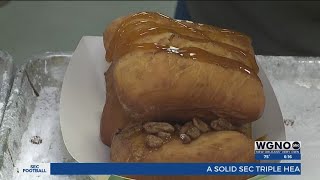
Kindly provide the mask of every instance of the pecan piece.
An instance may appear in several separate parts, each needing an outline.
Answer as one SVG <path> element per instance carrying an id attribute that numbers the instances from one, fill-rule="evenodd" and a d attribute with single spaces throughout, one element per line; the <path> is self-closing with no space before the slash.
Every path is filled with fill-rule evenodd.
<path id="1" fill-rule="evenodd" d="M 191 141 L 191 139 L 188 135 L 184 134 L 180 134 L 180 139 L 181 139 L 183 144 L 189 144 Z"/>
<path id="2" fill-rule="evenodd" d="M 187 130 L 186 134 L 192 138 L 190 139 L 197 139 L 201 134 L 199 129 L 194 126 L 192 127 L 191 128 Z"/>
<path id="3" fill-rule="evenodd" d="M 181 127 L 180 132 L 180 134 L 184 134 L 188 131 L 187 130 L 193 127 L 193 125 L 191 121 L 190 121 L 186 123 Z"/>
<path id="4" fill-rule="evenodd" d="M 209 127 L 206 123 L 201 120 L 197 118 L 193 118 L 193 122 L 194 126 L 198 128 L 202 133 L 208 132 L 209 131 Z"/>
<path id="5" fill-rule="evenodd" d="M 148 147 L 153 148 L 158 148 L 162 146 L 163 142 L 164 141 L 160 138 L 154 135 L 147 135 L 146 139 L 146 143 Z"/>
<path id="6" fill-rule="evenodd" d="M 173 133 L 175 129 L 174 128 L 171 124 L 163 122 L 148 122 L 144 124 L 143 127 L 146 132 L 151 134 L 155 134 L 159 132 L 166 132 Z"/>
<path id="7" fill-rule="evenodd" d="M 170 139 L 171 138 L 171 134 L 166 132 L 159 132 L 158 131 L 157 136 L 165 140 Z"/>
<path id="8" fill-rule="evenodd" d="M 219 120 L 213 120 L 210 125 L 211 125 L 211 128 L 216 131 L 229 130 L 233 130 L 235 129 L 233 125 L 229 122 L 228 121 L 221 118 L 217 119 Z"/>

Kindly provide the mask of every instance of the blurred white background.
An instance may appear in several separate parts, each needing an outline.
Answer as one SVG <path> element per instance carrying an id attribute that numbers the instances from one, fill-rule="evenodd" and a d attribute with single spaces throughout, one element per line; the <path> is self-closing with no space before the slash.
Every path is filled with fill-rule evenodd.
<path id="1" fill-rule="evenodd" d="M 120 16 L 126 15 L 132 12 L 145 11 L 158 11 L 173 18 L 177 1 L 87 1 L 80 2 L 70 1 L 65 2 L 61 1 L 12 1 L 0 6 L 0 49 L 7 51 L 14 57 L 16 64 L 20 65 L 33 55 L 49 51 L 73 51 L 76 47 L 78 42 L 82 36 L 89 35 L 94 35 L 101 36 L 107 25 L 114 19 Z"/>

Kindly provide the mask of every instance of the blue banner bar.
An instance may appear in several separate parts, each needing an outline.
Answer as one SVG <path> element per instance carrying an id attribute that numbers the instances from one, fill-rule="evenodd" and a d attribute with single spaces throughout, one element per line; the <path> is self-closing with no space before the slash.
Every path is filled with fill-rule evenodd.
<path id="1" fill-rule="evenodd" d="M 301 160 L 301 154 L 274 154 L 270 153 L 272 154 L 255 154 L 255 159 L 258 160 Z"/>
<path id="2" fill-rule="evenodd" d="M 50 170 L 52 175 L 123 175 L 301 175 L 301 163 L 51 163 Z"/>

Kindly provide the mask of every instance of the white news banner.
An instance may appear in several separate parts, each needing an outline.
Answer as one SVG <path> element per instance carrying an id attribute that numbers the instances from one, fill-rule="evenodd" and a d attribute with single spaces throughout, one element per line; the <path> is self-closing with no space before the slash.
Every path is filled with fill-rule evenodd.
<path id="1" fill-rule="evenodd" d="M 50 163 L 33 163 L 35 164 L 29 163 L 20 163 L 22 164 L 17 164 L 14 170 L 14 172 L 17 176 L 15 177 L 19 177 L 20 176 L 25 178 L 27 176 L 32 176 L 36 177 L 40 175 L 42 176 L 46 175 L 50 176 Z"/>

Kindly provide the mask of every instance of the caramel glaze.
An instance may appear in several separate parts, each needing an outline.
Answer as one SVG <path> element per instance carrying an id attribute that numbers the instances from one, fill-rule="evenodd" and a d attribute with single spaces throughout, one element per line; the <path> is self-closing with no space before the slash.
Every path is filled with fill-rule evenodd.
<path id="1" fill-rule="evenodd" d="M 241 33 L 224 29 L 219 28 L 212 26 L 195 23 L 189 21 L 185 21 L 175 20 L 161 14 L 152 12 L 141 12 L 125 18 L 118 29 L 118 31 L 115 36 L 118 36 L 121 31 L 120 29 L 124 28 L 129 24 L 136 21 L 155 21 L 156 23 L 164 25 L 169 26 L 176 29 L 181 29 L 187 33 L 192 33 L 202 37 L 206 39 L 213 40 L 217 40 L 225 43 L 229 41 L 238 42 L 235 44 L 240 44 L 240 47 L 250 46 L 251 44 L 251 39 L 247 36 Z"/>
<path id="2" fill-rule="evenodd" d="M 250 65 L 251 63 L 251 68 L 253 68 L 257 73 L 258 69 L 258 68 L 255 61 L 254 56 L 236 47 L 223 43 L 216 41 L 212 41 L 207 39 L 201 38 L 195 34 L 190 34 L 193 36 L 188 36 L 185 32 L 180 29 L 176 29 L 162 26 L 154 22 L 146 21 L 139 21 L 141 22 L 136 22 L 129 25 L 125 28 L 130 30 L 132 30 L 124 34 L 123 30 L 119 35 L 118 39 L 118 43 L 113 47 L 109 54 L 110 56 L 112 51 L 114 55 L 118 53 L 117 52 L 127 48 L 129 48 L 125 46 L 131 46 L 129 45 L 133 43 L 129 43 L 127 42 L 132 42 L 134 43 L 136 41 L 144 36 L 162 34 L 160 33 L 165 33 L 169 32 L 173 34 L 176 34 L 182 38 L 192 41 L 208 43 L 221 47 L 234 54 L 238 54 L 239 56 L 243 57 L 242 60 L 249 60 Z M 118 58 L 112 57 L 108 57 L 112 59 L 116 59 Z M 134 28 L 139 27 L 139 30 Z"/>
<path id="3" fill-rule="evenodd" d="M 139 49 L 162 51 L 175 54 L 185 58 L 204 62 L 219 65 L 227 68 L 231 68 L 239 70 L 252 76 L 256 76 L 258 72 L 258 68 L 253 55 L 248 52 L 231 45 L 216 41 L 211 40 L 206 34 L 207 32 L 203 30 L 210 26 L 205 26 L 202 30 L 196 29 L 186 25 L 176 20 L 174 20 L 166 16 L 156 13 L 143 12 L 141 13 L 135 14 L 123 20 L 111 39 L 109 48 L 107 51 L 107 59 L 116 60 L 120 58 L 124 55 L 134 50 Z M 245 59 L 250 61 L 251 67 L 246 66 L 244 63 L 228 58 L 215 55 L 205 50 L 199 48 L 191 47 L 178 48 L 166 45 L 162 45 L 154 43 L 148 43 L 134 44 L 135 41 L 148 35 L 156 35 L 162 33 L 170 33 L 177 34 L 192 41 L 207 42 L 214 43 L 223 47 L 232 52 L 241 53 L 246 57 L 253 56 L 253 58 L 249 58 Z M 238 33 L 212 27 L 210 27 L 216 31 L 220 30 L 221 33 L 227 36 L 245 36 Z"/>
<path id="4" fill-rule="evenodd" d="M 209 64 L 214 64 L 227 68 L 231 68 L 237 70 L 239 70 L 253 77 L 258 79 L 260 81 L 257 76 L 253 69 L 237 61 L 219 56 L 217 56 L 202 49 L 194 47 L 177 48 L 172 46 L 156 44 L 157 43 L 145 43 L 141 44 L 135 44 L 122 51 L 123 56 L 129 52 L 132 52 L 140 49 L 149 51 L 147 50 L 153 51 L 153 53 L 161 52 L 165 51 L 165 52 L 173 54 L 178 55 L 185 58 L 186 59 L 191 60 L 208 63 Z"/>

